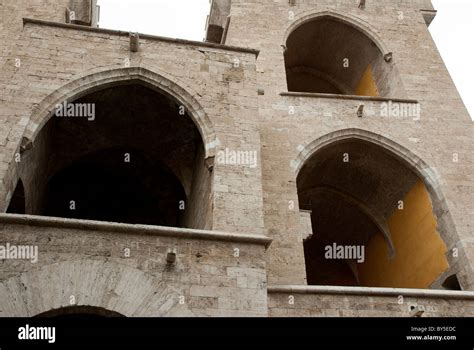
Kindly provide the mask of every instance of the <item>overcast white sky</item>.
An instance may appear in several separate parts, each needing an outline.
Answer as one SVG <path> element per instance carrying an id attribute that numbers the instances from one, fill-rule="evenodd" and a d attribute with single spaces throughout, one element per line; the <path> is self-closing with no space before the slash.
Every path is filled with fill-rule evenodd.
<path id="1" fill-rule="evenodd" d="M 100 27 L 124 30 L 199 41 L 203 40 L 206 18 L 209 12 L 209 0 L 98 0 L 101 7 L 100 22 Z M 474 119 L 474 90 L 473 86 L 474 76 L 474 46 L 472 37 L 474 32 L 474 0 L 431 0 L 438 11 L 438 15 L 430 27 L 432 35 L 473 119 Z"/>

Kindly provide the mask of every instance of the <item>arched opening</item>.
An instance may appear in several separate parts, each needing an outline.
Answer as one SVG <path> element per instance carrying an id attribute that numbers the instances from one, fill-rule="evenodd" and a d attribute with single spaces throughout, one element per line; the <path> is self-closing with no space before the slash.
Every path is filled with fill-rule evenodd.
<path id="1" fill-rule="evenodd" d="M 7 210 L 7 213 L 14 214 L 25 214 L 25 193 L 23 183 L 21 179 L 19 179 L 16 187 L 11 198 L 10 203 Z"/>
<path id="2" fill-rule="evenodd" d="M 287 78 L 288 92 L 301 92 L 377 96 L 390 96 L 394 94 L 399 94 L 400 85 L 390 63 L 386 62 L 384 55 L 374 41 L 353 25 L 338 18 L 329 15 L 317 17 L 311 20 L 306 21 L 291 32 L 286 41 L 285 60 Z"/>
<path id="3" fill-rule="evenodd" d="M 300 209 L 311 211 L 312 235 L 305 240 L 304 247 L 308 285 L 330 285 L 405 288 L 431 288 L 450 267 L 446 257 L 447 247 L 437 230 L 437 219 L 433 212 L 430 196 L 422 179 L 403 161 L 386 149 L 371 142 L 356 138 L 347 138 L 324 146 L 312 154 L 300 170 L 297 180 Z"/>
<path id="4" fill-rule="evenodd" d="M 53 318 L 64 319 L 87 318 L 103 318 L 126 317 L 119 313 L 102 308 L 98 307 L 88 306 L 73 306 L 52 310 L 37 315 L 34 317 L 41 318 Z"/>
<path id="5" fill-rule="evenodd" d="M 34 147 L 25 154 L 23 163 L 28 164 L 29 172 L 24 167 L 20 169 L 36 188 L 30 200 L 31 214 L 126 223 L 197 228 L 210 228 L 209 199 L 211 175 L 206 166 L 204 144 L 199 131 L 184 106 L 178 101 L 161 91 L 139 81 L 128 81 L 99 89 L 72 101 L 68 101 L 56 106 L 55 113 L 38 134 L 34 142 Z"/>

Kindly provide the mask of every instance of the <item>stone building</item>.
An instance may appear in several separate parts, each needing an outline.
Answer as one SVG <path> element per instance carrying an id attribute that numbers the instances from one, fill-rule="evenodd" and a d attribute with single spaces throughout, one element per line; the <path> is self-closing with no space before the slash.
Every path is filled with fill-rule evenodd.
<path id="1" fill-rule="evenodd" d="M 427 29 L 436 13 L 429 0 L 212 0 L 205 41 L 199 42 L 97 28 L 98 10 L 95 0 L 5 0 L 0 3 L 0 178 L 0 317 L 77 314 L 141 316 L 474 316 L 473 165 L 473 124 Z"/>

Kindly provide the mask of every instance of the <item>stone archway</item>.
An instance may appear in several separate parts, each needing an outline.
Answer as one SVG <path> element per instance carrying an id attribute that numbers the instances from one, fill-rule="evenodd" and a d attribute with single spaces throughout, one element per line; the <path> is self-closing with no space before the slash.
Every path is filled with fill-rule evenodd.
<path id="1" fill-rule="evenodd" d="M 307 11 L 297 14 L 295 19 L 285 32 L 283 40 L 285 44 L 290 35 L 295 29 L 308 22 L 322 18 L 330 17 L 347 24 L 362 32 L 373 41 L 384 55 L 388 54 L 391 52 L 390 48 L 386 45 L 377 32 L 378 31 L 368 23 L 359 18 L 347 13 L 343 13 L 339 11 L 327 10 L 323 11 Z"/>
<path id="2" fill-rule="evenodd" d="M 360 20 L 351 16 L 332 11 L 300 14 L 285 33 L 284 44 L 284 51 L 288 91 L 293 92 L 336 94 L 370 96 L 394 96 L 401 97 L 404 93 L 401 88 L 399 76 L 391 62 L 392 55 L 374 30 Z"/>
<path id="3" fill-rule="evenodd" d="M 455 226 L 448 209 L 446 201 L 441 190 L 441 185 L 435 171 L 427 165 L 424 161 L 407 149 L 400 145 L 381 135 L 359 129 L 347 129 L 337 131 L 323 136 L 312 142 L 301 151 L 298 157 L 292 164 L 294 170 L 300 181 L 303 171 L 308 177 L 308 166 L 315 158 L 319 157 L 319 163 L 324 162 L 326 168 L 330 166 L 331 149 L 335 149 L 337 156 L 342 152 L 336 148 L 348 149 L 348 155 L 352 153 L 357 156 L 357 152 L 352 145 L 359 147 L 364 150 L 361 162 L 357 163 L 359 173 L 364 175 L 363 160 L 369 156 L 367 152 L 371 149 L 377 149 L 378 158 L 391 157 L 394 168 L 399 166 L 406 167 L 406 171 L 401 168 L 402 174 L 404 170 L 407 177 L 413 178 L 413 181 L 420 180 L 425 187 L 429 195 L 428 199 L 431 203 L 433 214 L 436 219 L 436 228 L 447 248 L 445 250 L 449 268 L 440 278 L 450 273 L 457 273 L 466 269 L 461 262 L 465 257 L 457 235 Z M 318 173 L 313 176 L 324 176 L 317 184 L 319 187 L 323 186 L 344 193 L 346 197 L 355 198 L 360 197 L 357 192 L 351 193 L 350 187 L 346 186 L 344 178 L 349 177 L 354 183 L 348 185 L 355 187 L 361 187 L 356 177 L 350 177 L 357 172 L 348 172 L 341 178 L 341 182 L 331 182 L 328 177 L 321 173 L 322 169 L 315 165 L 312 169 Z M 346 212 L 360 212 L 356 215 L 365 215 L 357 207 L 344 199 L 345 204 L 351 204 L 352 209 L 346 206 Z M 460 251 L 459 258 L 454 258 L 452 252 L 453 247 Z M 376 176 L 373 169 L 367 168 L 366 176 Z M 380 206 L 369 202 L 372 211 L 380 210 Z M 366 229 L 373 229 L 374 220 L 368 220 Z M 370 186 L 376 186 L 387 179 L 380 178 Z M 299 184 L 299 191 L 307 190 L 309 185 Z M 367 198 L 360 200 L 362 204 L 367 204 Z M 375 194 L 372 198 L 383 198 Z M 348 266 L 348 273 L 354 266 Z M 328 194 L 322 198 L 328 200 Z M 339 203 L 344 198 L 339 196 Z M 400 189 L 399 184 L 394 189 Z M 392 191 L 388 187 L 385 191 Z M 306 197 L 311 194 L 306 193 Z M 409 183 L 407 186 L 412 187 Z"/>
<path id="4" fill-rule="evenodd" d="M 15 167 L 16 174 L 25 180 L 26 191 L 31 194 L 26 205 L 26 214 L 140 224 L 207 229 L 212 226 L 208 196 L 212 180 L 212 166 L 216 143 L 213 128 L 206 114 L 191 94 L 167 78 L 144 68 L 127 68 L 99 72 L 77 79 L 61 88 L 43 100 L 30 120 L 23 138 L 21 163 Z M 93 117 L 83 118 L 69 118 L 77 115 L 63 115 L 68 107 L 89 107 L 95 113 Z M 198 218 L 198 206 L 200 213 L 206 213 Z"/>
<path id="5" fill-rule="evenodd" d="M 206 113 L 195 97 L 196 93 L 183 86 L 173 78 L 162 72 L 157 73 L 150 69 L 142 67 L 129 67 L 127 68 L 112 68 L 98 70 L 91 74 L 87 73 L 78 77 L 55 91 L 42 100 L 34 109 L 22 139 L 22 147 L 27 149 L 29 144 L 33 143 L 36 137 L 42 128 L 53 115 L 57 105 L 67 101 L 75 100 L 87 94 L 112 86 L 117 86 L 129 82 L 136 82 L 163 93 L 180 102 L 186 109 L 198 128 L 205 143 L 206 159 L 215 156 L 216 137 L 213 125 Z"/>
<path id="6" fill-rule="evenodd" d="M 212 168 L 218 142 L 212 122 L 203 108 L 196 99 L 197 93 L 173 77 L 163 72 L 157 72 L 148 67 L 129 67 L 127 68 L 99 68 L 75 77 L 75 79 L 54 91 L 33 107 L 32 112 L 19 146 L 19 153 L 14 157 L 22 156 L 27 151 L 31 149 L 37 141 L 37 137 L 54 114 L 56 107 L 60 104 L 77 100 L 87 95 L 101 90 L 126 84 L 137 84 L 160 93 L 179 104 L 194 123 L 203 141 L 203 157 L 208 168 Z M 12 161 L 8 170 L 10 180 L 5 185 L 5 191 L 2 196 L 0 207 L 6 210 L 13 194 L 14 186 L 19 179 L 18 162 Z"/>
<path id="7" fill-rule="evenodd" d="M 55 310 L 71 307 L 84 307 L 104 309 L 128 317 L 159 317 L 194 316 L 186 306 L 179 303 L 179 298 L 182 293 L 168 285 L 163 281 L 138 269 L 114 262 L 103 260 L 77 260 L 63 262 L 24 272 L 18 276 L 12 277 L 0 283 L 0 317 L 31 317 Z"/>

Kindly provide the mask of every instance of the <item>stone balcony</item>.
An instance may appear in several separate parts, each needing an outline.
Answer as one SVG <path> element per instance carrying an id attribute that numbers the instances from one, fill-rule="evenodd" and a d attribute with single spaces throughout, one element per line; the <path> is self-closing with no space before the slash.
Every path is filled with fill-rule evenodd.
<path id="1" fill-rule="evenodd" d="M 264 254 L 271 240 L 263 236 L 162 227 L 101 222 L 22 215 L 0 214 L 0 253 L 5 254 L 0 261 L 0 316 L 31 316 L 72 306 L 85 306 L 111 310 L 125 316 L 267 316 L 266 270 Z M 37 247 L 37 256 L 15 256 L 14 250 L 20 251 L 22 247 Z M 176 260 L 170 259 L 169 253 L 175 254 Z"/>
<path id="2" fill-rule="evenodd" d="M 381 121 L 385 119 L 413 121 L 418 121 L 422 118 L 421 111 L 421 106 L 418 100 L 402 98 L 379 97 L 321 93 L 287 92 L 283 92 L 279 95 L 296 102 L 293 107 L 299 107 L 299 111 L 291 111 L 288 113 L 316 113 L 323 117 L 330 117 L 336 112 L 340 115 L 346 117 L 346 116 L 362 118 L 377 119 Z"/>
<path id="3" fill-rule="evenodd" d="M 463 317 L 472 315 L 474 311 L 474 292 L 435 290 L 353 287 L 325 286 L 268 286 L 268 299 L 269 315 L 275 317 L 407 317 Z"/>

